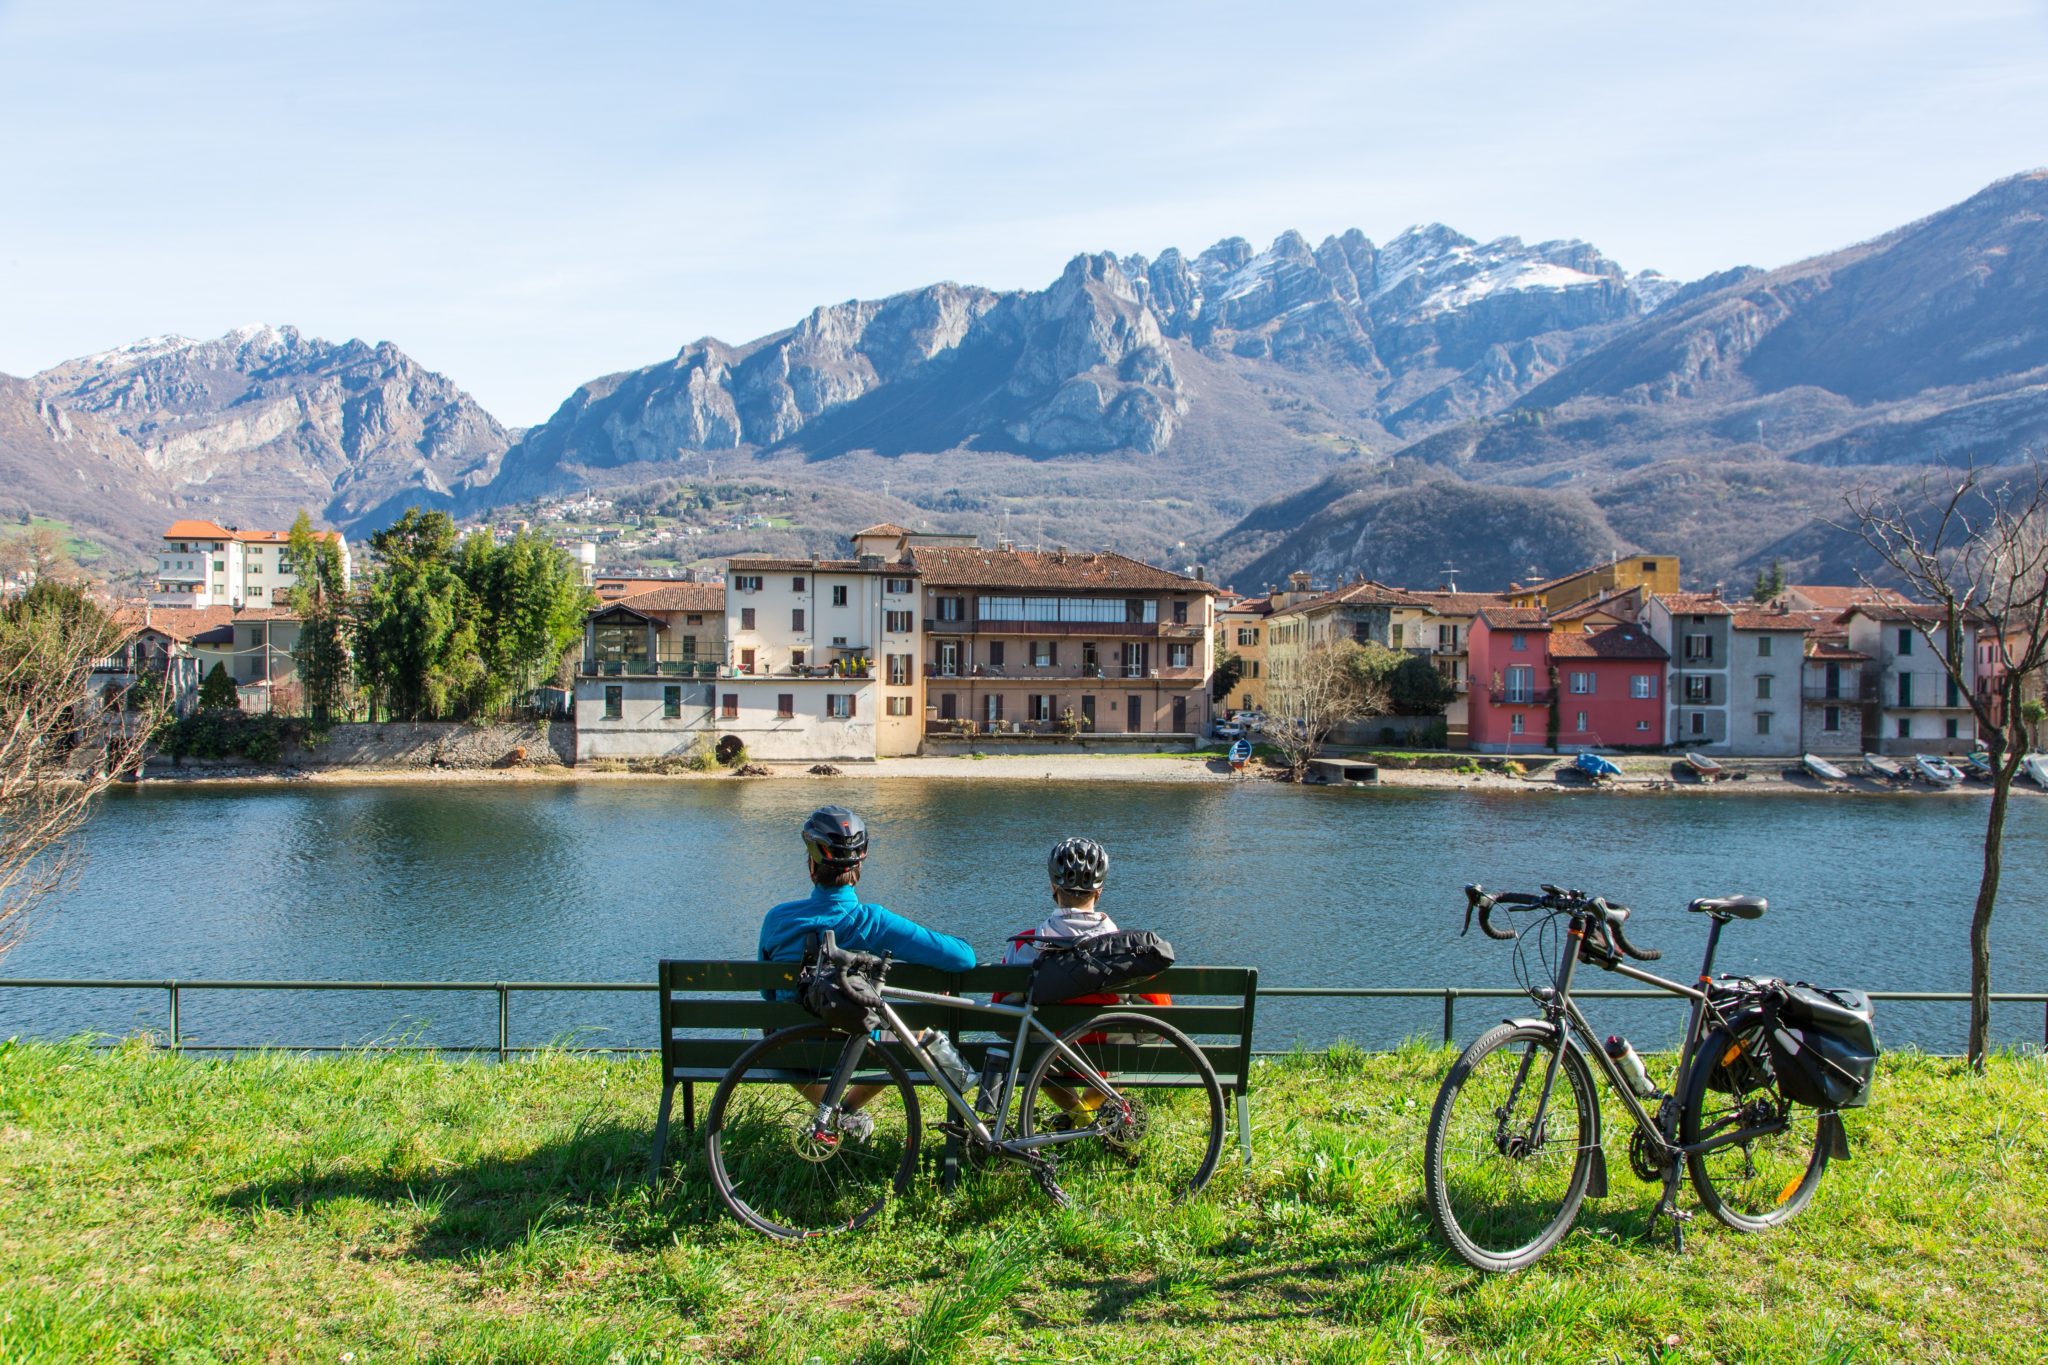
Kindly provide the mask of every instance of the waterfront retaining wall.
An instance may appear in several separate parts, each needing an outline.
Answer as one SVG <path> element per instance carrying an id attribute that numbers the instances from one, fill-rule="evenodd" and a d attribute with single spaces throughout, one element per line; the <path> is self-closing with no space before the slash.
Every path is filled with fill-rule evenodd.
<path id="1" fill-rule="evenodd" d="M 575 762 L 575 731 L 572 724 L 532 721 L 478 725 L 460 722 L 352 723 L 332 726 L 319 744 L 309 747 L 298 741 L 287 742 L 276 764 L 260 765 L 239 757 L 212 760 L 188 757 L 179 763 L 162 754 L 150 761 L 148 772 L 156 776 L 248 770 L 307 769 L 484 769 L 514 766 L 523 766 L 562 766 Z"/>

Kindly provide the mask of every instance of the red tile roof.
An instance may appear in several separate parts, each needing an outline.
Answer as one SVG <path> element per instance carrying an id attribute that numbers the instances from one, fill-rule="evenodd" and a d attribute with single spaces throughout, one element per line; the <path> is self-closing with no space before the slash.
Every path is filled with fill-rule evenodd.
<path id="1" fill-rule="evenodd" d="M 1575 620 L 1599 613 L 1605 613 L 1621 620 L 1634 621 L 1640 613 L 1644 597 L 1644 591 L 1640 584 L 1620 591 L 1606 590 L 1595 596 L 1553 612 L 1550 618 L 1553 622 Z"/>
<path id="2" fill-rule="evenodd" d="M 606 605 L 625 606 L 644 613 L 724 613 L 725 591 L 723 583 L 674 583 L 618 598 Z"/>
<path id="3" fill-rule="evenodd" d="M 1734 614 L 1735 607 L 1715 593 L 1680 592 L 1656 594 L 1657 601 L 1674 615 L 1710 615 L 1725 616 Z"/>
<path id="4" fill-rule="evenodd" d="M 1733 629 L 1756 631 L 1789 631 L 1810 632 L 1827 624 L 1831 617 L 1831 613 L 1816 611 L 1793 611 L 1764 606 L 1736 607 L 1732 613 Z"/>
<path id="5" fill-rule="evenodd" d="M 1861 585 L 1823 585 L 1789 584 L 1785 590 L 1788 595 L 1795 595 L 1811 603 L 1814 609 L 1840 611 L 1868 602 L 1905 602 L 1909 600 L 1902 594 L 1894 590 Z"/>
<path id="6" fill-rule="evenodd" d="M 182 519 L 173 523 L 160 538 L 175 540 L 211 540 L 274 544 L 289 542 L 289 532 L 241 530 L 223 527 L 209 521 L 193 519 Z M 340 533 L 330 530 L 314 531 L 316 539 L 336 539 Z"/>
<path id="7" fill-rule="evenodd" d="M 1806 657 L 1823 661 L 1865 661 L 1870 656 L 1852 649 L 1837 638 L 1808 638 L 1805 647 Z"/>
<path id="8" fill-rule="evenodd" d="M 1425 603 L 1440 615 L 1457 616 L 1476 616 L 1480 611 L 1489 607 L 1505 607 L 1506 599 L 1503 594 L 1487 592 L 1469 592 L 1439 589 L 1435 590 L 1414 590 L 1411 595 Z"/>
<path id="9" fill-rule="evenodd" d="M 158 607 L 146 608 L 129 606 L 118 609 L 112 615 L 115 621 L 130 631 L 150 628 L 180 641 L 188 641 L 196 636 L 225 625 L 262 620 L 298 621 L 298 617 L 288 610 L 279 608 L 243 608 L 238 610 L 229 606 L 212 606 L 201 608 Z"/>
<path id="10" fill-rule="evenodd" d="M 1567 631 L 1556 632 L 1550 637 L 1549 650 L 1552 658 L 1630 659 L 1664 660 L 1670 656 L 1641 627 L 1631 625 L 1611 627 L 1590 633 Z"/>
<path id="11" fill-rule="evenodd" d="M 865 568 L 855 559 L 804 559 L 737 557 L 728 561 L 728 571 L 748 573 L 771 572 L 831 572 L 835 573 L 884 572 L 900 575 L 913 571 L 910 566 L 900 562 L 888 562 L 879 568 Z"/>
<path id="12" fill-rule="evenodd" d="M 872 536 L 881 536 L 902 537 L 911 534 L 907 529 L 891 523 L 882 523 L 854 533 L 854 539 Z"/>
<path id="13" fill-rule="evenodd" d="M 973 547 L 918 547 L 911 549 L 911 558 L 927 583 L 945 587 L 1041 588 L 1202 592 L 1212 594 L 1218 590 L 1214 584 L 1176 574 L 1112 552 L 1088 553 L 990 550 Z"/>
<path id="14" fill-rule="evenodd" d="M 1488 606 L 1479 611 L 1478 616 L 1492 629 L 1546 629 L 1547 625 L 1545 612 L 1540 608 Z"/>
<path id="15" fill-rule="evenodd" d="M 1380 605 L 1423 606 L 1427 605 L 1414 593 L 1368 579 L 1362 579 L 1354 583 L 1293 604 L 1284 609 L 1289 613 L 1307 613 L 1340 605 Z"/>

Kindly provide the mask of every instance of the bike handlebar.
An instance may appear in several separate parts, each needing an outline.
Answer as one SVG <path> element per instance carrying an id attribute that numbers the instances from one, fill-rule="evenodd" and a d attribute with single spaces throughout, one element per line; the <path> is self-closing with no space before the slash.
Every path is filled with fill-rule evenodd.
<path id="1" fill-rule="evenodd" d="M 885 973 L 892 959 L 892 955 L 878 956 L 862 952 L 838 948 L 833 930 L 820 933 L 817 954 L 818 960 L 865 975 Z"/>
<path id="2" fill-rule="evenodd" d="M 1628 939 L 1621 923 L 1628 913 L 1627 907 L 1614 904 L 1604 898 L 1543 883 L 1541 895 L 1511 892 L 1487 893 L 1481 885 L 1466 885 L 1467 907 L 1465 925 L 1460 934 L 1469 932 L 1475 911 L 1483 934 L 1492 939 L 1506 941 L 1519 937 L 1514 929 L 1496 929 L 1491 920 L 1491 912 L 1497 905 L 1512 909 L 1549 908 L 1592 919 L 1588 940 L 1609 956 L 1617 953 L 1641 961 L 1655 961 L 1663 956 L 1659 950 L 1638 948 Z"/>

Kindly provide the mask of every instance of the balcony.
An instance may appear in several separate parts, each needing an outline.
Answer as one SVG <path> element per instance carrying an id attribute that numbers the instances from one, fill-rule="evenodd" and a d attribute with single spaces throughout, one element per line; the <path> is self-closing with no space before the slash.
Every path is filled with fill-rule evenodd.
<path id="1" fill-rule="evenodd" d="M 1489 692 L 1489 699 L 1493 705 L 1524 706 L 1547 706 L 1555 700 L 1557 693 L 1553 690 L 1522 690 L 1494 689 Z"/>
<path id="2" fill-rule="evenodd" d="M 946 672 L 940 664 L 928 662 L 923 665 L 924 677 L 929 680 L 1014 687 L 1079 681 L 1109 683 L 1131 681 L 1184 682 L 1199 681 L 1205 674 L 1194 666 L 1130 669 L 1118 661 L 1105 666 L 1074 665 L 1041 667 L 1028 666 L 1018 667 L 979 665 Z"/>
<path id="3" fill-rule="evenodd" d="M 1808 702 L 1860 706 L 1874 703 L 1875 698 L 1859 696 L 1857 687 L 1849 682 L 1831 688 L 1824 684 L 1809 684 L 1802 689 L 1802 699 Z"/>
<path id="4" fill-rule="evenodd" d="M 1078 637 L 1199 639 L 1206 633 L 1203 627 L 1195 623 L 1002 621 L 967 618 L 955 620 L 928 617 L 923 619 L 925 633 L 944 635 L 993 635 L 1051 639 Z"/>
<path id="5" fill-rule="evenodd" d="M 594 660 L 586 658 L 580 671 L 584 677 L 669 677 L 703 679 L 713 679 L 721 676 L 721 666 L 716 663 L 691 660 L 651 660 L 641 656 L 615 660 Z"/>

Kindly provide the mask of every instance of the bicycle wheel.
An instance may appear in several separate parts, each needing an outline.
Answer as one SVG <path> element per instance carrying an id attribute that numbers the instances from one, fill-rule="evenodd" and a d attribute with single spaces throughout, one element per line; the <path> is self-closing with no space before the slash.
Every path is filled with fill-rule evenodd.
<path id="1" fill-rule="evenodd" d="M 1471 1266 L 1490 1273 L 1518 1270 L 1538 1260 L 1571 1228 L 1587 1190 L 1596 1142 L 1598 1111 L 1593 1079 L 1582 1057 L 1548 1027 L 1502 1024 L 1482 1035 L 1458 1059 L 1442 1084 L 1432 1112 L 1425 1147 L 1427 1197 L 1433 1222 L 1454 1251 Z M 1553 1057 L 1557 1075 L 1539 1123 L 1536 1109 Z"/>
<path id="2" fill-rule="evenodd" d="M 921 1121 L 916 1093 L 899 1061 L 886 1050 L 870 1044 L 849 1096 L 864 1090 L 872 1095 L 836 1133 L 820 1139 L 811 1133 L 818 1098 L 851 1037 L 821 1023 L 782 1030 L 747 1049 L 721 1080 L 712 1100 L 705 1126 L 706 1156 L 713 1183 L 724 1203 L 743 1223 L 777 1238 L 799 1238 L 858 1228 L 875 1217 L 891 1194 L 906 1193 L 914 1171 Z"/>
<path id="3" fill-rule="evenodd" d="M 1060 1041 L 1111 1087 L 1109 1093 L 1086 1083 L 1074 1060 L 1048 1044 L 1021 1083 L 1026 1100 L 1019 1108 L 1019 1136 L 1077 1132 L 1093 1136 L 1040 1148 L 1056 1158 L 1061 1189 L 1074 1201 L 1095 1208 L 1128 1201 L 1134 1174 L 1177 1202 L 1202 1189 L 1215 1170 L 1223 1141 L 1224 1109 L 1221 1087 L 1204 1053 L 1180 1031 L 1164 1022 L 1136 1013 L 1101 1014 L 1067 1029 Z"/>
<path id="4" fill-rule="evenodd" d="M 1718 1134 L 1764 1124 L 1782 1116 L 1790 1122 L 1786 1131 L 1687 1157 L 1689 1178 L 1704 1205 L 1719 1221 L 1740 1232 L 1758 1232 L 1787 1222 L 1810 1203 L 1824 1172 L 1838 1117 L 1784 1101 L 1773 1078 L 1763 1068 L 1722 1069 L 1712 1065 L 1733 1049 L 1738 1038 L 1719 1028 L 1703 1039 L 1681 1112 L 1680 1142 L 1689 1145 L 1710 1140 Z M 1743 1090 L 1733 1093 L 1712 1088 L 1707 1082 L 1715 1071 Z M 1753 1048 L 1761 1043 L 1761 1032 L 1743 1041 Z"/>

